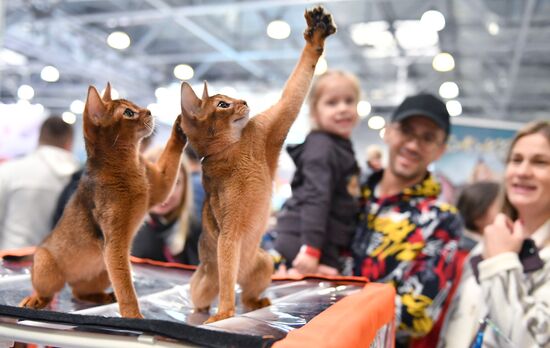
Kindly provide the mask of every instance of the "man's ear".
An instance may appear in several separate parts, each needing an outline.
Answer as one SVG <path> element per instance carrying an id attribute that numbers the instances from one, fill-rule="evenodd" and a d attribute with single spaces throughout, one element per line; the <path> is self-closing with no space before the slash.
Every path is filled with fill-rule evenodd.
<path id="1" fill-rule="evenodd" d="M 97 90 L 94 86 L 89 86 L 85 107 L 83 115 L 84 118 L 90 121 L 95 125 L 99 125 L 100 121 L 105 115 L 106 109 L 104 103 Z"/>
<path id="2" fill-rule="evenodd" d="M 196 114 L 200 107 L 201 101 L 196 95 L 192 88 L 187 82 L 183 82 L 181 86 L 181 108 L 183 117 L 192 118 L 196 117 Z"/>

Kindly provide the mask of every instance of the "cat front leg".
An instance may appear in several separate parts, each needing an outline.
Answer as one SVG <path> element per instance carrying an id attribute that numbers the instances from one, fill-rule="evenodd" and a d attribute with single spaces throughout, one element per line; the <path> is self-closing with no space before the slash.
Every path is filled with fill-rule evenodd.
<path id="1" fill-rule="evenodd" d="M 273 154 L 278 154 L 285 138 L 292 124 L 296 118 L 307 93 L 312 79 L 317 62 L 324 50 L 325 39 L 329 36 L 336 32 L 336 27 L 333 22 L 331 14 L 326 11 L 322 6 L 306 11 L 304 15 L 308 26 L 304 32 L 304 37 L 306 42 L 299 60 L 292 73 L 288 79 L 282 93 L 281 99 L 276 104 L 266 111 L 255 118 L 257 122 L 266 125 L 268 130 L 267 136 L 268 142 L 268 150 L 273 149 Z"/>
<path id="2" fill-rule="evenodd" d="M 181 160 L 181 156 L 184 148 L 187 143 L 187 138 L 180 125 L 182 116 L 178 116 L 173 125 L 171 134 L 160 157 L 154 165 L 146 161 L 148 180 L 151 188 L 149 202 L 149 208 L 164 201 L 170 193 L 178 176 Z"/>
<path id="3" fill-rule="evenodd" d="M 144 318 L 140 311 L 136 293 L 133 284 L 131 276 L 129 256 L 130 246 L 130 241 L 123 232 L 119 235 L 113 235 L 113 229 L 108 229 L 102 228 L 107 236 L 104 249 L 104 255 L 107 271 L 119 305 L 119 310 L 122 317 L 131 318 Z M 129 231 L 127 235 L 132 235 Z"/>
<path id="4" fill-rule="evenodd" d="M 229 229 L 219 235 L 217 252 L 219 283 L 219 303 L 218 312 L 209 318 L 205 323 L 206 324 L 225 319 L 234 316 L 235 312 L 235 288 L 237 277 L 241 243 L 236 230 Z"/>

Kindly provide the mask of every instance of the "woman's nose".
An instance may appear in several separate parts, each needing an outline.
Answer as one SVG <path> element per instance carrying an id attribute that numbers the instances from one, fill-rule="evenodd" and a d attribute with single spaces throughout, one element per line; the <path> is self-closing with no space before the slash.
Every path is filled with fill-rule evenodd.
<path id="1" fill-rule="evenodd" d="M 521 162 L 521 163 L 517 168 L 517 173 L 520 175 L 527 176 L 531 174 L 532 174 L 532 168 L 530 163 L 526 160 L 525 160 Z"/>

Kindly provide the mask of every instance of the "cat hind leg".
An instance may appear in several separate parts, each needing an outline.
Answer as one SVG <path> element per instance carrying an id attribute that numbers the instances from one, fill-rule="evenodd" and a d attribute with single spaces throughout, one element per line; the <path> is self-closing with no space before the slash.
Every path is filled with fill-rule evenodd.
<path id="1" fill-rule="evenodd" d="M 254 260 L 254 264 L 249 272 L 238 281 L 242 289 L 241 300 L 244 306 L 251 310 L 254 310 L 268 306 L 271 304 L 270 300 L 266 297 L 260 298 L 260 296 L 265 289 L 269 286 L 274 268 L 272 259 L 267 252 L 262 249 L 258 249 Z"/>
<path id="2" fill-rule="evenodd" d="M 55 260 L 48 250 L 38 246 L 33 257 L 33 263 L 31 275 L 32 284 L 35 292 L 31 295 L 23 299 L 19 304 L 20 307 L 39 309 L 45 308 L 52 300 L 55 294 L 61 290 L 65 284 L 65 280 L 60 269 Z"/>
<path id="3" fill-rule="evenodd" d="M 107 271 L 105 270 L 94 278 L 70 283 L 74 297 L 79 300 L 101 304 L 107 304 L 116 302 L 116 298 L 113 292 L 107 293 L 105 291 L 110 285 L 110 280 Z"/>

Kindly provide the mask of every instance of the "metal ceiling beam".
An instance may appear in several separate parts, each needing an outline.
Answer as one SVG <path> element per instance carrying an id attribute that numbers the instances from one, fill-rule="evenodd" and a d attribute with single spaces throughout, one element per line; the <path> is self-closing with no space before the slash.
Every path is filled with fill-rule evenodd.
<path id="1" fill-rule="evenodd" d="M 523 16 L 522 23 L 515 46 L 513 59 L 512 60 L 508 76 L 508 87 L 502 99 L 500 107 L 500 111 L 503 115 L 507 112 L 515 86 L 521 63 L 521 60 L 524 54 L 527 37 L 529 33 L 530 23 L 531 19 L 533 16 L 537 0 L 527 0 L 527 4 L 525 6 Z"/>
<path id="2" fill-rule="evenodd" d="M 262 68 L 254 63 L 243 61 L 238 52 L 222 40 L 218 38 L 189 19 L 185 17 L 175 17 L 173 20 L 178 24 L 219 52 L 230 59 L 235 61 L 243 68 L 257 77 L 264 77 L 264 72 Z M 147 0 L 148 3 L 157 8 L 159 12 L 170 14 L 174 9 L 162 0 Z"/>
<path id="3" fill-rule="evenodd" d="M 247 1 L 226 3 L 200 4 L 172 7 L 169 12 L 162 12 L 157 9 L 132 11 L 132 10 L 82 15 L 73 15 L 73 18 L 77 19 L 82 23 L 103 23 L 123 19 L 132 25 L 139 24 L 146 24 L 152 21 L 161 20 L 168 18 L 199 16 L 218 14 L 223 14 L 229 11 L 237 11 L 241 12 L 248 11 L 255 11 L 279 7 L 293 7 L 306 5 L 311 6 L 322 3 L 367 2 L 373 2 L 377 3 L 384 2 L 392 2 L 389 0 L 324 0 L 315 2 L 310 0 L 269 0 L 267 1 Z M 47 20 L 56 20 L 54 18 Z"/>

